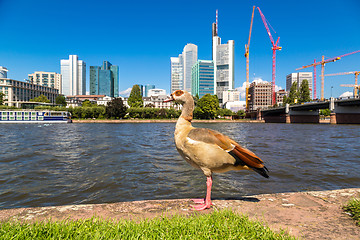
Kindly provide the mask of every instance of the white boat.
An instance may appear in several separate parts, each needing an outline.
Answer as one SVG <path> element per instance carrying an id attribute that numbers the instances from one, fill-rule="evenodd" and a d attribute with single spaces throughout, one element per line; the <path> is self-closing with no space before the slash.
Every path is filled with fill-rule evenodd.
<path id="1" fill-rule="evenodd" d="M 19 109 L 11 110 L 5 109 L 7 110 L 0 110 L 0 123 L 70 123 L 71 121 L 70 113 L 66 111 L 62 111 L 40 110 L 29 110 Z"/>

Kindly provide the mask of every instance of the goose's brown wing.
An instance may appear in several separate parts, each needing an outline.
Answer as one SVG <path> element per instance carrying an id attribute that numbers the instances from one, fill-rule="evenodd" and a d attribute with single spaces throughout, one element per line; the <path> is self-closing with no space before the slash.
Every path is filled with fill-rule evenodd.
<path id="1" fill-rule="evenodd" d="M 216 145 L 224 150 L 234 157 L 235 161 L 234 165 L 236 166 L 238 165 L 247 166 L 260 174 L 265 177 L 269 177 L 267 173 L 267 168 L 263 165 L 263 161 L 252 152 L 249 150 L 241 146 L 236 142 L 230 138 L 216 131 L 208 129 L 202 128 L 195 128 L 190 131 L 187 137 L 193 140 L 198 141 L 204 142 L 210 144 Z"/>

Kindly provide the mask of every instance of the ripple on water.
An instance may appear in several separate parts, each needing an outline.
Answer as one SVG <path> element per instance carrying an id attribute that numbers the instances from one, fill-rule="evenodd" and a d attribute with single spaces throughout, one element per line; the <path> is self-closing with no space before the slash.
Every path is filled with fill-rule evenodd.
<path id="1" fill-rule="evenodd" d="M 3 141 L 7 143 L 2 145 L 2 155 L 0 159 L 0 208 L 59 205 L 126 201 L 150 199 L 203 197 L 206 189 L 206 177 L 198 170 L 193 168 L 181 158 L 176 150 L 173 138 L 175 123 L 127 123 L 125 124 L 68 124 L 40 125 L 24 124 L 0 126 Z M 353 125 L 272 124 L 230 123 L 193 123 L 197 127 L 208 127 L 226 134 L 254 152 L 265 161 L 271 178 L 266 179 L 255 173 L 249 171 L 214 174 L 213 198 L 235 199 L 248 195 L 267 193 L 312 190 L 324 190 L 351 187 L 359 187 L 360 171 L 358 144 L 360 140 L 360 127 Z"/>

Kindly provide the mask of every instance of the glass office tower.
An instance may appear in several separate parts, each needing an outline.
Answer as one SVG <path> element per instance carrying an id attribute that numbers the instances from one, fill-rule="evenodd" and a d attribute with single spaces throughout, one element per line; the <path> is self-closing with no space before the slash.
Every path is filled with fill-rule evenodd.
<path id="1" fill-rule="evenodd" d="M 119 67 L 111 64 L 110 62 L 106 61 L 104 61 L 102 67 L 96 66 L 90 66 L 90 95 L 104 95 L 112 97 L 118 97 L 119 95 Z"/>
<path id="2" fill-rule="evenodd" d="M 209 60 L 198 60 L 196 64 L 192 67 L 192 74 L 191 78 L 192 84 L 192 95 L 194 96 L 198 95 L 199 97 L 200 98 L 207 94 L 209 94 L 213 95 L 214 93 L 214 66 L 213 61 Z"/>

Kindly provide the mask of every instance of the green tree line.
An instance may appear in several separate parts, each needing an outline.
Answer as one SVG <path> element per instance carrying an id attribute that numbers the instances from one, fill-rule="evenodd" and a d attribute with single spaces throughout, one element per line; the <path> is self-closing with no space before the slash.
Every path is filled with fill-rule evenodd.
<path id="1" fill-rule="evenodd" d="M 116 98 L 109 102 L 107 106 L 99 106 L 88 101 L 84 101 L 82 107 L 51 107 L 50 110 L 69 111 L 74 119 L 80 119 L 130 119 L 134 118 L 149 119 L 174 119 L 180 117 L 181 111 L 174 108 L 166 109 L 168 108 L 139 107 L 133 107 L 127 108 L 124 104 L 121 98 Z M 219 104 L 217 96 L 208 94 L 196 101 L 197 103 L 194 112 L 194 119 L 213 119 L 218 117 L 233 116 L 243 117 L 245 113 L 242 111 L 235 113 L 228 109 L 223 109 L 219 108 Z M 40 106 L 35 109 L 49 109 L 49 107 L 44 106 Z"/>
<path id="2" fill-rule="evenodd" d="M 81 107 L 72 107 L 66 108 L 66 104 L 65 97 L 61 95 L 56 98 L 56 102 L 59 106 L 55 107 L 43 106 L 38 106 L 34 109 L 47 109 L 59 111 L 69 111 L 74 119 L 121 119 L 125 118 L 160 119 L 172 119 L 177 118 L 181 115 L 181 110 L 177 110 L 174 108 L 166 109 L 168 108 L 156 108 L 148 106 L 144 107 L 143 101 L 141 95 L 140 88 L 138 85 L 134 85 L 130 94 L 128 101 L 130 108 L 127 108 L 124 104 L 121 98 L 116 98 L 109 102 L 107 106 L 100 106 L 87 100 L 83 102 Z M 235 116 L 239 118 L 244 117 L 245 113 L 244 111 L 239 111 L 235 113 L 228 109 L 219 108 L 219 101 L 216 95 L 207 94 L 201 98 L 197 96 L 194 97 L 195 106 L 194 113 L 194 119 L 213 119 L 218 117 Z M 32 101 L 41 102 L 49 102 L 45 95 L 40 96 L 30 100 Z M 0 94 L 0 100 L 2 100 L 2 96 Z"/>

